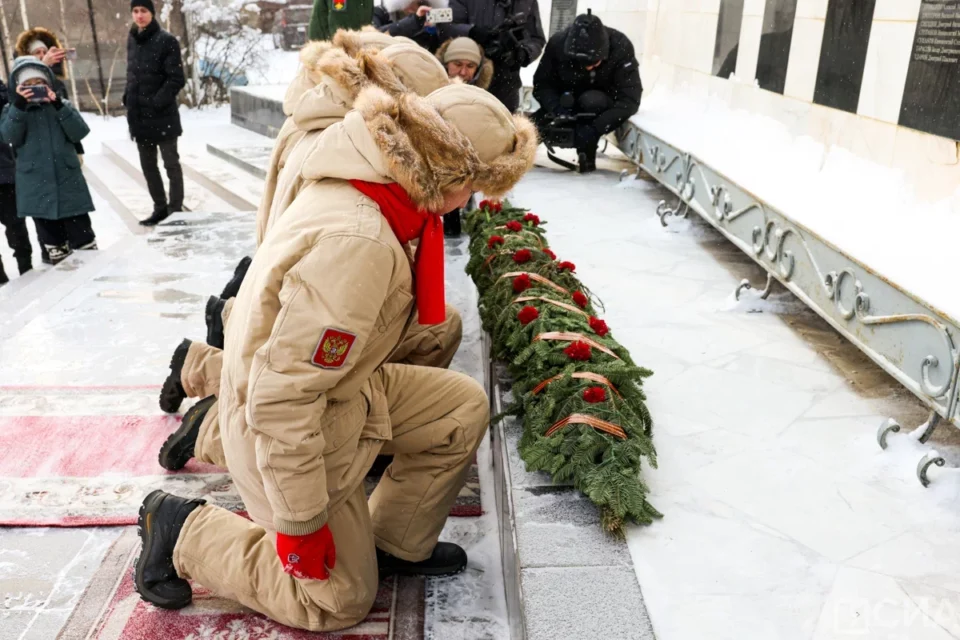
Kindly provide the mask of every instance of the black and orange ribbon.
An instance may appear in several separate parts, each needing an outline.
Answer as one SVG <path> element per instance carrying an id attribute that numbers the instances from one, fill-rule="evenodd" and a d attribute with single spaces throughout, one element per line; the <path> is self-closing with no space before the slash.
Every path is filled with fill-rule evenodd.
<path id="1" fill-rule="evenodd" d="M 582 334 L 571 332 L 546 332 L 535 337 L 534 342 L 545 340 L 552 341 L 583 342 L 598 350 L 619 360 L 620 359 L 614 352 L 592 339 Z"/>
<path id="2" fill-rule="evenodd" d="M 571 424 L 580 424 L 589 426 L 599 431 L 606 433 L 623 440 L 627 440 L 627 435 L 623 428 L 615 424 L 590 415 L 582 414 L 573 414 L 557 422 L 549 428 L 545 434 L 545 437 L 549 437 L 558 431 Z"/>
<path id="3" fill-rule="evenodd" d="M 539 235 L 527 229 L 521 229 L 521 231 L 513 233 L 519 233 L 531 236 L 535 238 L 540 249 L 542 250 L 544 247 L 542 240 Z M 509 230 L 507 226 L 504 225 L 495 227 L 495 230 Z"/>
<path id="4" fill-rule="evenodd" d="M 563 309 L 580 315 L 586 318 L 590 318 L 589 314 L 578 308 L 572 305 L 544 297 L 540 296 L 522 296 L 517 298 L 513 302 L 514 304 L 519 303 L 533 301 L 541 301 Z"/>
<path id="5" fill-rule="evenodd" d="M 501 280 L 508 278 L 515 278 L 524 275 L 528 276 L 532 281 L 540 283 L 552 288 L 557 291 L 566 295 L 570 295 L 569 291 L 545 277 L 535 273 L 525 272 L 511 272 L 503 275 L 498 279 Z"/>
<path id="6" fill-rule="evenodd" d="M 605 377 L 592 372 L 576 372 L 570 375 L 572 378 L 592 381 L 606 386 L 618 397 L 622 399 L 622 396 L 614 385 Z M 565 374 L 560 374 L 545 380 L 532 389 L 531 393 L 535 395 L 541 392 L 551 383 L 565 377 Z"/>

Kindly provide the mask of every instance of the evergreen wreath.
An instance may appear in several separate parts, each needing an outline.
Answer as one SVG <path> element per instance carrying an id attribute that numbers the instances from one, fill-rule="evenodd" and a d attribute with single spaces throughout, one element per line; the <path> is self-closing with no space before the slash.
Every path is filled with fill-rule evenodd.
<path id="1" fill-rule="evenodd" d="M 493 356 L 505 362 L 513 382 L 514 403 L 504 411 L 521 419 L 524 428 L 518 450 L 529 471 L 547 471 L 556 483 L 571 483 L 600 508 L 602 525 L 609 532 L 622 538 L 627 521 L 646 525 L 663 516 L 646 500 L 648 489 L 641 479 L 642 461 L 656 469 L 656 453 L 652 440 L 652 423 L 641 384 L 652 372 L 635 364 L 626 349 L 616 341 L 597 311 L 603 308 L 577 278 L 575 263 L 559 260 L 547 244 L 544 221 L 528 210 L 485 200 L 465 218 L 464 227 L 470 236 L 470 257 L 466 270 L 479 290 L 481 325 L 491 335 Z"/>

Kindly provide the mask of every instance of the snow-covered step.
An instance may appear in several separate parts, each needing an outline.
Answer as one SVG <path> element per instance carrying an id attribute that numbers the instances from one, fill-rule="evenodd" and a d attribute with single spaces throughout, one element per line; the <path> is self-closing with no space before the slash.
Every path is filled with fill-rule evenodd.
<path id="1" fill-rule="evenodd" d="M 265 180 L 268 172 L 269 163 L 273 148 L 273 144 L 248 145 L 240 146 L 209 143 L 207 147 L 208 153 L 261 180 Z"/>
<path id="2" fill-rule="evenodd" d="M 153 203 L 145 187 L 136 181 L 109 158 L 102 154 L 88 154 L 85 158 L 84 172 L 90 187 L 112 207 L 124 221 L 133 234 L 146 233 L 148 230 L 138 224 L 140 220 L 147 218 L 152 213 Z"/>
<path id="3" fill-rule="evenodd" d="M 184 174 L 184 184 L 185 194 L 184 205 L 193 211 L 204 211 L 221 212 L 245 210 L 250 210 L 246 207 L 237 207 L 227 202 L 209 189 L 192 179 L 185 169 Z M 146 192 L 146 183 L 139 165 L 139 155 L 135 144 L 129 140 L 103 142 L 103 154 L 114 163 Z M 165 188 L 169 194 L 169 187 L 161 160 L 158 158 L 164 180 Z M 152 211 L 152 204 L 147 211 Z"/>
<path id="4" fill-rule="evenodd" d="M 206 149 L 196 150 L 192 148 L 181 150 L 181 158 L 185 174 L 189 177 L 240 210 L 256 210 L 262 197 L 264 186 L 263 179 L 252 179 L 249 173 L 208 153 Z"/>

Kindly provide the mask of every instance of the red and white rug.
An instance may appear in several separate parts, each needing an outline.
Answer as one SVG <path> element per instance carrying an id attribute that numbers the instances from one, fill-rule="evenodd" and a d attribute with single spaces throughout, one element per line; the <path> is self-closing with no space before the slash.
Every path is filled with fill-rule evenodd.
<path id="1" fill-rule="evenodd" d="M 58 526 L 67 527 L 135 524 L 143 496 L 157 488 L 186 497 L 198 497 L 230 510 L 242 512 L 244 507 L 227 471 L 192 460 L 182 472 L 170 473 L 159 466 L 157 459 L 161 444 L 179 424 L 180 416 L 0 416 L 0 500 L 0 526 Z M 450 515 L 457 516 L 477 516 L 482 514 L 478 471 L 475 463 Z"/>
<path id="2" fill-rule="evenodd" d="M 83 638 L 95 640 L 328 640 L 422 640 L 424 635 L 424 580 L 415 578 L 390 579 L 382 582 L 374 605 L 366 620 L 353 628 L 331 633 L 314 633 L 288 628 L 233 602 L 216 596 L 194 584 L 194 602 L 188 607 L 175 612 L 159 609 L 142 601 L 134 589 L 131 576 L 132 564 L 139 549 L 139 539 L 134 529 L 124 532 L 109 551 L 58 637 L 64 640 Z"/>

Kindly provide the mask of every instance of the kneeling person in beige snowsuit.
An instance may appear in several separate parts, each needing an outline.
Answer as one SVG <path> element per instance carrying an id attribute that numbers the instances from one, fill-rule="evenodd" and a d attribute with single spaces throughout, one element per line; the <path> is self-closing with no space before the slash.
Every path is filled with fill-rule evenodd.
<path id="1" fill-rule="evenodd" d="M 351 113 L 324 133 L 302 170 L 310 182 L 265 237 L 238 296 L 227 331 L 221 398 L 221 428 L 226 461 L 252 521 L 214 506 L 156 491 L 145 498 L 140 520 L 143 549 L 135 571 L 136 588 L 145 599 L 161 607 L 179 608 L 192 601 L 188 578 L 289 626 L 320 632 L 356 625 L 370 611 L 380 576 L 396 573 L 444 575 L 462 570 L 467 563 L 463 549 L 437 540 L 489 420 L 487 395 L 473 379 L 447 370 L 383 363 L 403 340 L 414 313 L 414 290 L 422 321 L 437 322 L 437 279 L 442 313 L 442 223 L 431 212 L 449 211 L 466 202 L 473 188 L 495 196 L 509 190 L 532 164 L 538 139 L 528 120 L 510 114 L 495 98 L 475 87 L 454 84 L 421 99 L 409 94 L 397 99 L 376 88 L 365 89 Z M 361 480 L 380 451 L 396 457 L 367 504 Z M 418 255 L 412 264 L 405 244 L 419 237 Z"/>
<path id="2" fill-rule="evenodd" d="M 309 77 L 317 80 L 315 86 L 303 92 L 292 109 L 290 120 L 295 134 L 279 140 L 273 156 L 280 168 L 272 183 L 269 209 L 258 212 L 258 247 L 269 228 L 309 182 L 300 170 L 325 128 L 343 119 L 362 88 L 374 84 L 396 95 L 409 91 L 424 96 L 450 83 L 441 64 L 428 52 L 414 45 L 402 43 L 389 46 L 376 53 L 365 48 L 352 58 L 342 48 L 314 42 L 300 58 Z M 224 465 L 218 422 L 219 410 L 214 396 L 219 392 L 223 350 L 204 343 L 184 340 L 174 353 L 169 374 L 161 394 L 161 408 L 170 412 L 176 411 L 183 397 L 205 398 L 185 414 L 180 426 L 162 446 L 159 458 L 160 465 L 171 470 L 182 469 L 191 457 L 220 466 Z M 459 347 L 462 335 L 462 319 L 454 307 L 448 305 L 446 321 L 437 325 L 422 325 L 415 319 L 403 343 L 391 357 L 390 361 L 447 368 Z M 224 327 L 233 302 L 227 301 L 220 326 Z M 304 84 L 302 77 L 291 85 L 290 93 Z M 177 401 L 165 403 L 171 397 Z"/>

